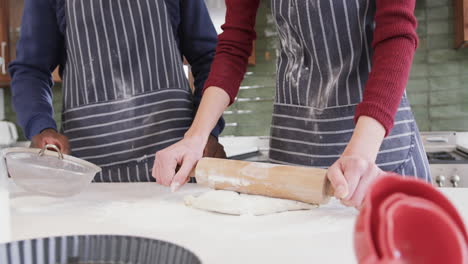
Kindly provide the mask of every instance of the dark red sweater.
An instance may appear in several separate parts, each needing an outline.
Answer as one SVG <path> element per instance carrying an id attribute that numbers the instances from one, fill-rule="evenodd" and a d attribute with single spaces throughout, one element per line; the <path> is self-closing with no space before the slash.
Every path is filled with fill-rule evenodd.
<path id="1" fill-rule="evenodd" d="M 357 106 L 355 114 L 355 122 L 362 115 L 374 118 L 384 126 L 387 136 L 393 127 L 395 115 L 399 105 L 407 83 L 418 39 L 415 31 L 417 23 L 413 13 L 416 0 L 376 0 L 376 11 L 375 20 L 376 26 L 372 46 L 374 50 L 372 61 L 372 69 L 365 87 L 363 101 Z M 227 10 L 225 23 L 222 27 L 224 32 L 217 37 L 219 41 L 209 77 L 205 83 L 205 89 L 210 86 L 216 86 L 225 90 L 229 95 L 232 104 L 237 94 L 247 68 L 247 62 L 252 50 L 252 41 L 257 37 L 254 29 L 257 10 L 259 5 L 259 0 L 226 0 Z"/>

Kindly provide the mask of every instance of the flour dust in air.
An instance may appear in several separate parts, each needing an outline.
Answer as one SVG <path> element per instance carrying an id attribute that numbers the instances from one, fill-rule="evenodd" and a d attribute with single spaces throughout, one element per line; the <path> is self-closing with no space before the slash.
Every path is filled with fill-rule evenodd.
<path id="1" fill-rule="evenodd" d="M 287 211 L 304 210 L 310 210 L 319 206 L 311 204 L 290 200 L 274 198 L 256 195 L 240 194 L 233 191 L 217 190 L 213 190 L 204 193 L 196 197 L 191 195 L 184 197 L 185 205 L 195 208 L 208 211 L 232 215 L 264 215 L 278 213 Z"/>

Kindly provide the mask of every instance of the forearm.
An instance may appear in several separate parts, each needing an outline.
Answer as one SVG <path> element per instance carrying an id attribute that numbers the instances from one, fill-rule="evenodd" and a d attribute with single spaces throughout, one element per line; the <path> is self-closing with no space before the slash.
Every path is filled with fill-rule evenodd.
<path id="1" fill-rule="evenodd" d="M 22 128 L 27 139 L 29 139 L 38 134 L 43 130 L 47 128 L 51 128 L 57 130 L 56 124 L 53 117 L 54 113 L 52 102 L 52 96 L 51 91 L 41 79 L 31 78 L 32 73 L 19 74 L 19 71 L 14 77 L 11 84 L 12 89 L 12 101 L 14 109 L 16 113 L 18 123 Z"/>
<path id="2" fill-rule="evenodd" d="M 155 177 L 157 182 L 165 186 L 171 186 L 171 190 L 175 191 L 187 182 L 190 172 L 207 151 L 205 151 L 208 141 L 210 133 L 220 117 L 229 103 L 229 96 L 225 91 L 217 87 L 208 87 L 205 92 L 194 120 L 191 126 L 182 140 L 156 153 L 152 175 Z M 211 152 L 215 157 L 217 151 Z"/>
<path id="3" fill-rule="evenodd" d="M 17 114 L 18 121 L 24 130 L 28 139 L 39 133 L 46 128 L 51 128 L 56 129 L 56 125 L 53 117 L 52 94 L 51 88 L 53 84 L 52 77 L 52 72 L 63 59 L 64 41 L 63 36 L 59 29 L 56 12 L 49 0 L 25 0 L 24 5 L 23 16 L 21 28 L 21 35 L 17 47 L 17 55 L 15 59 L 9 66 L 9 72 L 12 79 L 11 86 L 13 105 Z"/>
<path id="4" fill-rule="evenodd" d="M 221 114 L 220 118 L 219 118 L 211 131 L 211 135 L 215 137 L 217 139 L 224 129 L 225 126 L 225 122 Z M 194 106 L 197 112 L 197 114 L 200 109 L 200 105 L 202 100 L 202 88 L 201 86 L 195 87 L 194 98 Z M 203 80 L 201 83 L 205 82 Z M 209 104 L 211 103 L 210 101 Z"/>
<path id="5" fill-rule="evenodd" d="M 377 9 L 375 19 L 376 26 L 374 34 L 373 45 L 374 53 L 372 59 L 372 68 L 364 91 L 363 100 L 356 109 L 356 120 L 361 116 L 369 116 L 379 121 L 386 128 L 386 135 L 388 135 L 393 127 L 394 123 L 394 117 L 400 104 L 408 79 L 415 51 L 418 41 L 416 33 L 416 20 L 414 16 L 414 12 L 415 0 L 397 0 L 393 1 L 383 0 L 376 1 Z"/>
<path id="6" fill-rule="evenodd" d="M 377 155 L 385 135 L 385 129 L 380 122 L 373 118 L 366 116 L 361 116 L 358 120 L 353 134 L 351 139 L 344 151 L 343 156 L 359 156 L 365 159 L 370 161 L 375 162 Z"/>
<path id="7" fill-rule="evenodd" d="M 256 39 L 255 27 L 256 15 L 259 4 L 259 0 L 226 0 L 227 9 L 225 23 L 222 27 L 223 33 L 219 35 L 215 58 L 212 65 L 210 74 L 205 84 L 205 89 L 214 86 L 224 89 L 230 98 L 230 103 L 233 103 L 237 94 L 247 68 L 248 63 L 248 59 L 252 51 L 252 41 Z"/>
<path id="8" fill-rule="evenodd" d="M 225 109 L 228 107 L 230 99 L 228 94 L 222 89 L 218 87 L 208 87 L 205 91 L 193 122 L 191 126 L 187 132 L 186 131 L 185 137 L 195 137 L 200 139 L 206 142 L 211 132 L 215 126 L 222 115 Z"/>

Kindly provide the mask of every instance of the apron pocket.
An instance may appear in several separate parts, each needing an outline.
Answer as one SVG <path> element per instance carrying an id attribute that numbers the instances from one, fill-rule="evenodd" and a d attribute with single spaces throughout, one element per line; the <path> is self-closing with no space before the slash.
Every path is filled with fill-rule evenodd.
<path id="1" fill-rule="evenodd" d="M 153 156 L 155 152 L 168 146 L 183 138 L 193 119 L 193 106 L 191 93 L 180 89 L 163 89 L 158 91 L 144 94 L 126 99 L 110 101 L 102 103 L 82 106 L 78 108 L 71 109 L 64 114 L 63 131 L 69 139 L 73 155 L 91 162 L 102 167 L 108 167 L 144 161 L 148 157 Z"/>
<path id="2" fill-rule="evenodd" d="M 355 126 L 354 121 L 355 105 L 333 107 L 322 109 L 300 106 L 281 104 L 276 103 L 274 107 L 272 122 L 270 146 L 270 160 L 274 162 L 326 168 L 332 165 L 341 155 L 352 136 Z M 408 162 L 411 150 L 414 146 L 415 124 L 410 108 L 402 103 L 395 117 L 395 126 L 390 135 L 383 142 L 376 163 L 383 169 L 387 171 L 394 171 Z"/>
<path id="3" fill-rule="evenodd" d="M 270 158 L 272 162 L 293 164 L 306 166 L 323 167 L 328 167 L 336 161 L 340 156 L 350 139 L 354 128 L 354 113 L 355 105 L 344 106 L 321 109 L 301 106 L 281 104 L 275 104 L 272 119 L 271 137 L 270 146 Z"/>

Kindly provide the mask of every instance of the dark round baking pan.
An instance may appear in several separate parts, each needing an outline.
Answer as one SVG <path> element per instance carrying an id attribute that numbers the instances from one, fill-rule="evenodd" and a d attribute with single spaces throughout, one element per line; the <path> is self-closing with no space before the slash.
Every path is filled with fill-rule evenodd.
<path id="1" fill-rule="evenodd" d="M 180 246 L 168 242 L 152 239 L 128 236 L 102 235 L 84 235 L 80 236 L 68 236 L 37 239 L 18 241 L 5 244 L 0 244 L 0 263 L 3 264 L 167 264 L 197 264 L 201 263 L 198 257 L 190 251 Z"/>

